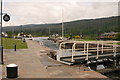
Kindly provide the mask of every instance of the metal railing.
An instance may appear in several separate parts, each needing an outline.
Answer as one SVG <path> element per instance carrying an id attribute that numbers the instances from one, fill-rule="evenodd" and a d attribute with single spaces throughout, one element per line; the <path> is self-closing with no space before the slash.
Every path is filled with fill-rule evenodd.
<path id="1" fill-rule="evenodd" d="M 72 42 L 64 42 L 60 43 L 59 48 L 58 58 L 57 56 L 58 59 L 56 59 L 60 61 L 61 56 L 62 57 L 65 57 L 64 52 L 66 50 L 70 52 L 71 52 L 71 61 L 74 62 L 74 56 L 76 56 L 76 49 L 80 56 L 81 55 L 85 55 L 86 56 L 85 60 L 88 60 L 89 59 L 89 55 L 93 53 L 89 53 L 92 52 L 96 52 L 96 55 L 93 55 L 97 57 L 95 58 L 98 59 L 101 51 L 102 55 L 104 55 L 104 52 L 107 51 L 111 51 L 112 52 L 114 57 L 116 56 L 117 52 L 117 47 L 118 47 L 116 43 L 118 43 L 118 41 L 74 41 Z M 71 48 L 69 49 L 67 49 L 63 48 L 63 44 L 65 48 L 66 45 L 64 44 L 68 44 L 71 43 L 73 44 Z M 80 45 L 81 43 L 83 46 L 83 48 L 76 48 L 77 43 L 78 44 Z M 97 45 L 94 47 L 90 47 L 91 44 Z M 78 51 L 78 50 L 82 50 L 83 51 Z M 85 54 L 80 54 L 83 53 Z M 106 47 L 107 46 L 109 47 Z"/>

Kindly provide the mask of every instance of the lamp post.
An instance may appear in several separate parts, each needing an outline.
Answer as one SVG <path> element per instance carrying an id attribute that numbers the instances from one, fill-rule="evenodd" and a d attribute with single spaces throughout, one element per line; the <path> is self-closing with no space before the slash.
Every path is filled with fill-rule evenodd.
<path id="1" fill-rule="evenodd" d="M 1 64 L 5 64 L 3 62 L 3 50 L 2 37 L 2 0 L 1 1 L 1 28 L 0 26 L 1 30 L 0 35 L 1 33 L 0 37 L 1 36 L 0 40 L 1 38 L 0 42 L 1 41 L 0 49 L 1 55 Z"/>
<path id="2" fill-rule="evenodd" d="M 1 13 L 0 14 L 1 15 L 1 23 L 0 24 L 1 24 L 1 26 L 0 26 L 1 30 L 0 30 L 0 36 L 1 38 L 0 38 L 0 51 L 1 53 L 0 54 L 1 54 L 1 64 L 4 64 L 4 61 L 3 61 L 2 18 L 3 18 L 3 19 L 5 22 L 8 22 L 10 20 L 10 16 L 9 15 L 7 15 L 7 13 L 4 13 L 2 12 L 2 0 L 1 1 L 0 4 L 1 4 Z M 2 17 L 3 16 L 3 17 Z"/>

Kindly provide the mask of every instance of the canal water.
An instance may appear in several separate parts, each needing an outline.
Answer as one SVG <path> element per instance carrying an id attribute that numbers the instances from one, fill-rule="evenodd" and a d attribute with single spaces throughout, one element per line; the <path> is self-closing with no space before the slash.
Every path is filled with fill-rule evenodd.
<path id="1" fill-rule="evenodd" d="M 104 75 L 110 78 L 116 78 L 120 79 L 120 70 L 116 70 L 118 71 L 108 72 L 110 73 L 105 73 L 102 75 Z"/>
<path id="2" fill-rule="evenodd" d="M 39 37 L 32 39 L 36 41 L 37 41 L 41 44 L 55 50 L 58 50 L 58 47 L 59 45 L 50 40 L 48 40 L 48 37 Z M 101 73 L 104 75 L 110 78 L 119 78 L 120 80 L 120 70 L 115 70 L 117 71 L 114 71 L 106 73 Z"/>
<path id="3" fill-rule="evenodd" d="M 48 37 L 40 37 L 32 39 L 41 43 L 39 44 L 41 44 L 50 48 L 54 50 L 58 50 L 58 46 L 60 45 L 57 44 L 53 42 L 55 41 L 48 40 Z"/>

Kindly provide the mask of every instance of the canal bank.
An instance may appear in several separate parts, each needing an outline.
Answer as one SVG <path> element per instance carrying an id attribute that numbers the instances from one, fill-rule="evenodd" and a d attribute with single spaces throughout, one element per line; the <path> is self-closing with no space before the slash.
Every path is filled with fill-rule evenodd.
<path id="1" fill-rule="evenodd" d="M 89 60 L 90 64 L 85 65 L 90 67 L 89 68 L 95 71 L 97 70 L 95 69 L 98 69 L 97 72 L 101 73 L 111 78 L 120 78 L 120 75 L 114 74 L 114 76 L 108 74 L 111 74 L 115 72 L 118 72 L 119 74 L 120 67 L 119 63 L 120 65 L 120 60 L 118 56 L 118 58 L 116 57 L 112 57 L 114 58 L 109 58 L 111 59 L 107 58 L 102 60 L 97 60 L 97 63 L 96 61 L 96 60 L 92 62 L 90 61 Z M 57 48 L 59 47 L 57 43 L 53 43 L 55 42 L 47 39 L 48 38 L 42 37 L 44 38 L 36 38 L 35 40 L 41 43 L 43 44 L 41 45 L 44 45 L 56 51 L 60 49 Z M 109 46 L 108 45 L 112 46 L 114 45 L 108 44 L 103 44 L 105 45 Z M 111 41 L 106 41 L 109 42 Z M 96 65 L 97 64 L 97 67 Z"/>
<path id="2" fill-rule="evenodd" d="M 84 66 L 71 66 L 63 64 L 49 58 L 47 55 L 51 49 L 49 49 L 49 48 L 42 45 L 39 44 L 41 43 L 34 41 L 30 40 L 26 40 L 26 41 L 28 45 L 28 49 L 20 49 L 15 52 L 14 50 L 10 50 L 9 48 L 9 50 L 5 49 L 4 52 L 4 61 L 5 65 L 4 63 L 3 67 L 2 71 L 3 69 L 2 77 L 5 78 L 6 78 L 6 65 L 9 64 L 13 63 L 18 65 L 19 69 L 19 71 L 18 69 L 19 74 L 18 78 L 100 78 L 98 79 L 102 78 L 109 79 L 106 76 L 102 75 L 99 73 L 94 71 L 90 71 L 89 69 Z"/>

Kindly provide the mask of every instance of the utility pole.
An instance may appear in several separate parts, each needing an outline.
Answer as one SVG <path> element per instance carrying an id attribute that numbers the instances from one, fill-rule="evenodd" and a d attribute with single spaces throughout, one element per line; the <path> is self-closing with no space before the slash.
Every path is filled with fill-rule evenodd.
<path id="1" fill-rule="evenodd" d="M 49 27 L 49 38 L 51 34 L 50 29 L 50 25 Z"/>
<path id="2" fill-rule="evenodd" d="M 5 64 L 3 62 L 3 50 L 2 37 L 2 0 L 1 1 L 1 25 L 0 29 L 1 27 L 0 35 L 1 33 L 0 38 L 1 36 L 0 40 L 1 44 L 0 46 L 1 58 L 1 64 Z"/>
<path id="3" fill-rule="evenodd" d="M 0 12 L 1 17 L 1 21 L 0 25 L 1 23 L 0 30 L 0 59 L 1 57 L 0 61 L 1 60 L 0 64 L 4 64 L 3 57 L 3 44 L 2 35 L 3 37 L 2 33 L 2 17 L 3 19 L 6 23 L 7 22 L 10 20 L 10 16 L 8 15 L 6 14 L 8 13 L 3 13 L 3 12 L 2 8 L 3 4 L 2 6 L 2 0 L 1 0 L 0 5 L 1 3 L 1 14 Z M 2 16 L 4 14 L 3 18 Z"/>
<path id="4" fill-rule="evenodd" d="M 62 10 L 62 40 L 64 37 L 64 25 L 63 14 L 63 8 Z"/>

